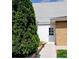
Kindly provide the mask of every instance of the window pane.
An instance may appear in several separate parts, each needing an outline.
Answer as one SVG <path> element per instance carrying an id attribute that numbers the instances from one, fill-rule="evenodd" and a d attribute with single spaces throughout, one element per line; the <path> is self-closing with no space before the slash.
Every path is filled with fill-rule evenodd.
<path id="1" fill-rule="evenodd" d="M 54 35 L 54 33 L 53 28 L 49 28 L 49 35 Z"/>

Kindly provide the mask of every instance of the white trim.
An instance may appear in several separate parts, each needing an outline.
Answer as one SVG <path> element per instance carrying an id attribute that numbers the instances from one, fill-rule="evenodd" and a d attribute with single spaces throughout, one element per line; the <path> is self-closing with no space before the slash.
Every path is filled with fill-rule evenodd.
<path id="1" fill-rule="evenodd" d="M 67 46 L 56 46 L 56 48 L 57 50 L 64 49 L 64 50 L 67 49 Z"/>

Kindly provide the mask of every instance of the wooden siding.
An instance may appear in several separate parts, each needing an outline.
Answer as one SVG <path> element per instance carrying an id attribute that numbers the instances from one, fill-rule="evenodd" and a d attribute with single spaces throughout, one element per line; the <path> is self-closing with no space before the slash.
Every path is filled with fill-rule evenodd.
<path id="1" fill-rule="evenodd" d="M 62 45 L 67 45 L 67 21 L 56 21 L 56 45 L 59 45 L 57 46 Z"/>

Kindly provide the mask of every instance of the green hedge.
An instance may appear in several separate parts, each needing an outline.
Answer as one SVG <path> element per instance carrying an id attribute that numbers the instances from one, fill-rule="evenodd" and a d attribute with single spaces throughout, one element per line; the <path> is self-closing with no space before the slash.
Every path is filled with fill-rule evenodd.
<path id="1" fill-rule="evenodd" d="M 32 2 L 29 0 L 12 0 L 12 57 L 26 57 L 30 55 L 35 52 L 36 52 L 37 49 L 39 45 L 39 41 L 40 41 L 38 36 L 37 33 L 37 29 L 35 17 L 34 11 L 32 6 Z"/>
<path id="2" fill-rule="evenodd" d="M 67 50 L 57 50 L 57 57 L 60 58 L 67 58 Z"/>

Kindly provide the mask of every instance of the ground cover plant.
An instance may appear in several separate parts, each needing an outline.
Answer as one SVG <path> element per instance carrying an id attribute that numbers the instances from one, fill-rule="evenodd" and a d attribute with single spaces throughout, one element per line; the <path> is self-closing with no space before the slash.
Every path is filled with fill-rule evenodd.
<path id="1" fill-rule="evenodd" d="M 67 58 L 67 50 L 57 50 L 57 58 Z"/>

